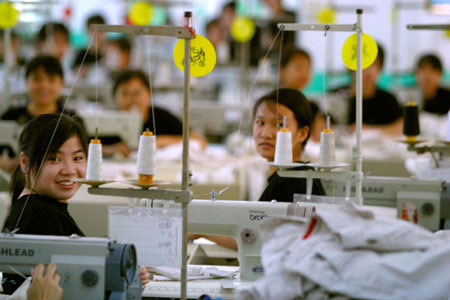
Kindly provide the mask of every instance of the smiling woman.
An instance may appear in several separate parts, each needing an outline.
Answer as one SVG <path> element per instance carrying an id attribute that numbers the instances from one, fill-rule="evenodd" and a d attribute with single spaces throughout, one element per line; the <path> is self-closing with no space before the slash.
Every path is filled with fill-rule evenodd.
<path id="1" fill-rule="evenodd" d="M 17 230 L 17 233 L 68 236 L 73 234 L 84 235 L 67 211 L 67 201 L 75 194 L 79 187 L 79 183 L 74 183 L 72 179 L 78 177 L 84 177 L 86 172 L 87 142 L 86 133 L 79 123 L 70 117 L 64 115 L 50 114 L 45 114 L 34 118 L 24 127 L 19 140 L 20 155 L 19 160 L 19 165 L 12 176 L 10 189 L 12 204 L 3 229 L 9 231 Z M 20 278 L 10 274 L 5 274 L 3 285 L 5 293 L 11 293 L 23 282 Z"/>

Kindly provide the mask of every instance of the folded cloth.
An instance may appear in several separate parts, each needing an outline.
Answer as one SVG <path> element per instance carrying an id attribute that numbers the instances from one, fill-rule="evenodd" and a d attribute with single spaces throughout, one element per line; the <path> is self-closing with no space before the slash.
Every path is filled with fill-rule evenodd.
<path id="1" fill-rule="evenodd" d="M 332 297 L 342 297 L 370 299 L 448 299 L 450 295 L 450 234 L 444 233 L 433 234 L 420 227 L 401 220 L 379 218 L 348 203 L 337 207 L 334 212 L 318 210 L 309 220 L 292 217 L 283 217 L 267 219 L 261 223 L 260 233 L 263 241 L 262 259 L 265 275 L 249 288 L 240 293 L 240 299 L 292 299 L 296 297 L 308 298 L 313 293 L 322 295 L 324 299 L 335 299 Z"/>

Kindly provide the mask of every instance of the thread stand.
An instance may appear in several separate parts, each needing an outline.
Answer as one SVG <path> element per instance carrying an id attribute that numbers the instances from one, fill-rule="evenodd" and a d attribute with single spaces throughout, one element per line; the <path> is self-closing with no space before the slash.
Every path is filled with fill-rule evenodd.
<path id="1" fill-rule="evenodd" d="M 190 56 L 191 40 L 194 36 L 191 32 L 192 22 L 192 12 L 185 12 L 185 23 L 186 27 L 178 26 L 142 26 L 120 25 L 103 25 L 95 24 L 91 25 L 90 30 L 97 32 L 112 32 L 139 35 L 147 35 L 173 37 L 185 40 L 184 51 L 184 85 L 183 142 L 182 169 L 182 181 L 180 190 L 167 189 L 163 190 L 149 189 L 106 188 L 96 187 L 92 187 L 88 188 L 88 193 L 98 195 L 140 198 L 170 200 L 181 203 L 182 215 L 182 232 L 181 251 L 182 255 L 181 270 L 181 286 L 180 299 L 186 299 L 187 295 L 187 223 L 188 205 L 192 199 L 192 194 L 189 187 L 190 176 L 189 167 L 189 112 L 190 90 Z"/>
<path id="2" fill-rule="evenodd" d="M 279 170 L 278 173 L 281 177 L 306 178 L 311 181 L 314 178 L 339 180 L 346 181 L 350 180 L 356 182 L 356 199 L 358 204 L 362 205 L 362 182 L 364 176 L 362 170 L 362 140 L 361 136 L 362 130 L 362 34 L 363 34 L 361 21 L 363 9 L 356 9 L 357 21 L 355 24 L 296 24 L 278 23 L 278 29 L 286 31 L 318 31 L 327 33 L 328 31 L 343 32 L 356 32 L 357 36 L 357 58 L 356 81 L 356 144 L 353 148 L 352 156 L 356 171 L 331 171 L 331 168 L 325 168 L 325 166 L 316 166 L 320 171 L 305 170 L 307 171 L 285 170 Z"/>

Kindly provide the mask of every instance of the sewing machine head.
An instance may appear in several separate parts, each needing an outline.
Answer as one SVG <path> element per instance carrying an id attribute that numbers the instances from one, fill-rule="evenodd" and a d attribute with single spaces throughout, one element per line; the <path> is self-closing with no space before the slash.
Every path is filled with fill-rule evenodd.
<path id="1" fill-rule="evenodd" d="M 137 149 L 140 135 L 142 130 L 142 120 L 140 114 L 134 111 L 117 111 L 107 110 L 99 113 L 87 111 L 81 111 L 80 114 L 84 122 L 89 137 L 90 136 L 95 136 L 96 132 L 96 128 L 98 128 L 98 137 L 115 136 L 119 136 L 130 149 Z"/>
<path id="2" fill-rule="evenodd" d="M 440 229 L 445 220 L 450 220 L 450 192 L 449 183 L 436 180 L 420 180 L 413 178 L 389 177 L 373 177 L 369 176 L 364 178 L 362 188 L 362 194 L 365 205 L 392 207 L 397 209 L 397 218 L 409 219 L 408 215 L 412 215 L 412 221 L 430 230 L 435 231 Z M 345 197 L 345 182 L 333 181 L 328 181 L 324 180 L 322 182 L 327 195 L 333 195 L 337 197 Z M 354 185 L 351 192 L 354 193 Z"/>
<path id="3" fill-rule="evenodd" d="M 192 200 L 189 205 L 188 224 L 188 232 L 192 233 L 216 235 L 230 236 L 234 238 L 238 245 L 238 254 L 241 280 L 251 281 L 255 280 L 263 275 L 263 270 L 261 262 L 261 239 L 258 230 L 260 221 L 270 216 L 303 215 L 301 208 L 305 208 L 292 203 L 248 202 L 250 201 L 228 201 Z"/>
<path id="4" fill-rule="evenodd" d="M 30 275 L 30 270 L 38 264 L 44 264 L 55 263 L 61 279 L 60 284 L 63 289 L 63 300 L 88 299 L 94 300 L 103 299 L 141 299 L 141 286 L 137 272 L 136 252 L 134 246 L 129 244 L 120 244 L 112 242 L 108 239 L 104 238 L 60 237 L 52 236 L 26 235 L 16 234 L 18 235 L 0 234 L 0 272 L 11 273 L 16 270 L 26 275 Z"/>
<path id="5" fill-rule="evenodd" d="M 0 140 L 0 146 L 8 146 L 15 152 L 13 153 L 18 153 L 19 151 L 18 146 L 18 142 L 21 131 L 23 126 L 19 125 L 17 122 L 13 121 L 0 121 L 0 133 L 1 131 Z"/>

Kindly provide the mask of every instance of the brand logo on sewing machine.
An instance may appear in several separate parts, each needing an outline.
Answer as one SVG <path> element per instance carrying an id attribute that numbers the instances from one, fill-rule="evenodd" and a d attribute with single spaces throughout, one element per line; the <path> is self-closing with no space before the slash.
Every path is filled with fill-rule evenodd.
<path id="1" fill-rule="evenodd" d="M 250 220 L 255 221 L 260 221 L 268 216 L 265 212 L 265 211 L 254 210 L 250 210 L 250 214 L 249 216 Z"/>
<path id="2" fill-rule="evenodd" d="M 363 186 L 362 189 L 362 193 L 373 193 L 380 194 L 384 192 L 384 187 L 382 186 Z M 352 187 L 352 192 L 355 192 L 355 187 Z M 344 186 L 344 190 L 345 192 L 345 188 Z"/>
<path id="3" fill-rule="evenodd" d="M 0 255 L 5 256 L 33 256 L 35 255 L 35 251 L 34 249 L 30 249 L 12 248 L 0 248 Z"/>

